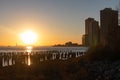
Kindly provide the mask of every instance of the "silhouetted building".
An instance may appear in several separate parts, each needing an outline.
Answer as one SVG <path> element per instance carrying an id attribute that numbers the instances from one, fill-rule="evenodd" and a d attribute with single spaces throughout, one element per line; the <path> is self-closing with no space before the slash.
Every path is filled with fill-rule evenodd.
<path id="1" fill-rule="evenodd" d="M 99 26 L 98 21 L 94 20 L 94 18 L 89 18 L 85 20 L 85 36 L 82 37 L 86 39 L 83 39 L 86 41 L 82 41 L 89 46 L 97 45 L 99 41 Z M 87 39 L 88 39 L 88 40 L 87 41 Z"/>
<path id="2" fill-rule="evenodd" d="M 82 45 L 84 46 L 88 46 L 89 45 L 88 36 L 89 35 L 84 34 L 82 37 Z"/>
<path id="3" fill-rule="evenodd" d="M 101 30 L 101 34 L 99 35 L 101 35 L 100 39 L 101 43 L 105 45 L 112 41 L 112 38 L 115 38 L 113 37 L 117 35 L 115 35 L 118 27 L 118 11 L 114 10 L 113 10 L 110 8 L 106 8 L 100 11 L 100 16 Z"/>
<path id="4" fill-rule="evenodd" d="M 57 44 L 52 47 L 76 47 L 83 46 L 78 44 L 79 43 L 73 43 L 70 41 L 68 42 L 67 42 L 64 44 Z"/>
<path id="5" fill-rule="evenodd" d="M 88 35 L 89 33 L 90 27 L 89 27 L 92 21 L 94 21 L 94 18 L 89 18 L 85 20 L 85 34 Z"/>
<path id="6" fill-rule="evenodd" d="M 72 47 L 73 46 L 80 46 L 76 43 L 72 43 L 71 41 L 67 42 L 66 41 L 65 46 L 71 47 L 70 46 Z"/>

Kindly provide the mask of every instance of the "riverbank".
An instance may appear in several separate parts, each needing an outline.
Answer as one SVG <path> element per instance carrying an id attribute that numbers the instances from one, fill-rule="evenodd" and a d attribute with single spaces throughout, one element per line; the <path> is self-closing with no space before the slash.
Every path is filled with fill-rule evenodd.
<path id="1" fill-rule="evenodd" d="M 73 57 L 66 60 L 57 59 L 53 60 L 48 60 L 37 63 L 38 59 L 37 61 L 35 61 L 36 63 L 30 65 L 22 64 L 15 64 L 11 66 L 1 67 L 0 72 L 0 80 L 119 80 L 120 78 L 120 63 L 119 54 L 119 50 L 114 51 L 108 47 L 103 47 L 97 46 L 99 47 L 91 48 L 84 56 L 78 57 Z"/>

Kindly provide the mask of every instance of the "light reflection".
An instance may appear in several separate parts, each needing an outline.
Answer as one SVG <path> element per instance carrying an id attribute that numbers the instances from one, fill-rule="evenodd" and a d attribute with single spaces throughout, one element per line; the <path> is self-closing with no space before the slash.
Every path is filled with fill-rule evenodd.
<path id="1" fill-rule="evenodd" d="M 27 54 L 28 52 L 27 57 L 27 65 L 30 66 L 31 64 L 30 53 L 31 55 L 32 50 L 32 46 L 28 46 L 26 47 L 27 51 Z"/>
<path id="2" fill-rule="evenodd" d="M 31 64 L 30 55 L 28 55 L 28 66 L 32 65 Z"/>
<path id="3" fill-rule="evenodd" d="M 32 50 L 32 46 L 27 46 L 26 49 L 27 47 L 27 52 L 30 54 Z"/>

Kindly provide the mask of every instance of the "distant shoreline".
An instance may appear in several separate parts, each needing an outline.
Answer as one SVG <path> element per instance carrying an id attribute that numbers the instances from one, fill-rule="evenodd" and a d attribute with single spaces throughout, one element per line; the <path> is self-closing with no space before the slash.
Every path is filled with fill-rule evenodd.
<path id="1" fill-rule="evenodd" d="M 59 45 L 55 45 L 51 47 L 87 47 L 82 45 L 72 46 L 68 46 L 64 45 L 58 46 Z"/>

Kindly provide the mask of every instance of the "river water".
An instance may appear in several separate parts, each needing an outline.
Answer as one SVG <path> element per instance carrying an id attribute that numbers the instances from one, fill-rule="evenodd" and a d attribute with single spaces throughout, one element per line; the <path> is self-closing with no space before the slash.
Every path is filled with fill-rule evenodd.
<path id="1" fill-rule="evenodd" d="M 67 60 L 69 58 L 74 57 L 72 56 L 78 57 L 82 56 L 84 52 L 86 52 L 88 49 L 88 47 L 36 47 L 34 48 L 30 46 L 29 46 L 25 48 L 23 47 L 0 47 L 0 61 L 2 62 L 1 66 L 10 66 L 18 63 L 27 64 L 29 66 L 34 63 L 35 63 L 33 59 L 37 59 L 35 58 L 34 57 L 36 54 L 38 59 L 39 56 L 39 63 L 40 61 L 51 60 L 58 59 Z"/>

